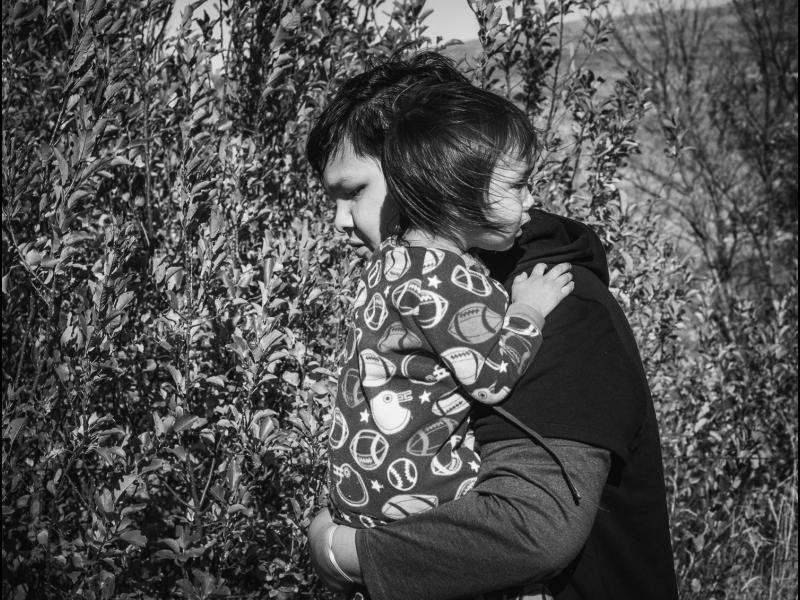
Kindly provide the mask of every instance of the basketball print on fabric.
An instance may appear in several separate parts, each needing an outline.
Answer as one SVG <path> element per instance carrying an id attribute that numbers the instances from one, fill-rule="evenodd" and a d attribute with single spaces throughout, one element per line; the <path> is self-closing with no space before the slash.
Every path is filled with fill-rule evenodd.
<path id="1" fill-rule="evenodd" d="M 398 494 L 387 501 L 382 508 L 383 515 L 389 519 L 396 520 L 407 517 L 407 516 L 435 508 L 438 504 L 438 499 L 435 495 L 421 494 Z"/>
<path id="2" fill-rule="evenodd" d="M 475 302 L 460 308 L 452 318 L 448 327 L 448 331 L 455 339 L 468 344 L 480 344 L 494 337 L 502 326 L 503 316 L 499 314 L 483 303 Z"/>
<path id="3" fill-rule="evenodd" d="M 371 471 L 377 469 L 383 464 L 388 452 L 388 443 L 385 437 L 377 431 L 369 429 L 364 429 L 357 432 L 350 445 L 350 452 L 357 465 L 364 470 Z"/>
<path id="4" fill-rule="evenodd" d="M 340 465 L 333 465 L 332 468 L 336 491 L 339 497 L 347 504 L 352 507 L 360 507 L 366 505 L 369 499 L 367 489 L 360 474 L 347 463 Z"/>
<path id="5" fill-rule="evenodd" d="M 488 297 L 492 292 L 492 287 L 489 279 L 485 276 L 469 269 L 462 265 L 457 265 L 453 270 L 451 278 L 452 283 L 458 287 L 470 293 L 480 297 Z"/>
<path id="6" fill-rule="evenodd" d="M 411 411 L 402 405 L 409 402 L 413 399 L 411 391 L 406 391 L 399 393 L 389 390 L 384 390 L 370 400 L 370 404 L 372 411 L 372 415 L 375 425 L 385 434 L 395 434 L 403 430 L 409 422 L 411 418 Z"/>
<path id="7" fill-rule="evenodd" d="M 385 258 L 384 275 L 387 281 L 392 282 L 396 281 L 402 277 L 407 273 L 410 266 L 410 261 L 408 251 L 402 245 L 394 248 L 386 254 Z"/>
<path id="8" fill-rule="evenodd" d="M 484 362 L 484 357 L 478 352 L 472 348 L 468 347 L 455 347 L 442 352 L 442 358 L 455 375 L 456 379 L 464 385 L 471 385 L 477 380 Z"/>

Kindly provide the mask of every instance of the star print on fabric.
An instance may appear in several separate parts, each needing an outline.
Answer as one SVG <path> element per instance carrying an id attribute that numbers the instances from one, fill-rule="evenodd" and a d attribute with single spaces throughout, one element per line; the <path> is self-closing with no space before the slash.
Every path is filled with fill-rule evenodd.
<path id="1" fill-rule="evenodd" d="M 365 410 L 361 411 L 360 416 L 360 422 L 367 423 L 368 423 L 370 418 L 369 411 L 365 409 Z"/>
<path id="2" fill-rule="evenodd" d="M 383 296 L 388 297 L 391 291 L 391 286 L 389 285 L 387 285 L 384 290 L 383 292 Z"/>
<path id="3" fill-rule="evenodd" d="M 427 278 L 428 282 L 428 285 L 432 288 L 437 289 L 441 281 L 435 274 L 434 276 L 430 277 Z"/>
<path id="4" fill-rule="evenodd" d="M 498 370 L 501 373 L 506 373 L 507 371 L 508 365 L 505 361 L 501 361 Z"/>
<path id="5" fill-rule="evenodd" d="M 419 397 L 420 402 L 424 404 L 425 403 L 430 402 L 430 394 L 428 391 L 424 391 Z"/>
<path id="6" fill-rule="evenodd" d="M 468 463 L 470 467 L 474 472 L 478 472 L 479 470 L 479 465 L 478 463 L 474 461 L 471 461 Z"/>
<path id="7" fill-rule="evenodd" d="M 352 521 L 351 517 L 346 514 L 347 513 L 342 513 L 341 515 L 343 519 L 347 521 L 347 522 L 351 522 Z"/>
<path id="8" fill-rule="evenodd" d="M 378 481 L 376 480 L 372 480 L 371 484 L 371 488 L 377 492 L 380 492 L 384 486 Z"/>

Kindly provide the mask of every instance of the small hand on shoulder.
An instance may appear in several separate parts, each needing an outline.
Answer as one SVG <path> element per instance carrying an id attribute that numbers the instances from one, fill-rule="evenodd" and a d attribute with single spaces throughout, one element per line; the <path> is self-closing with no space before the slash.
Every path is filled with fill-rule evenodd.
<path id="1" fill-rule="evenodd" d="M 539 263 L 533 269 L 529 275 L 523 272 L 516 276 L 512 285 L 512 301 L 527 304 L 534 307 L 545 317 L 567 296 L 574 290 L 574 283 L 570 263 L 561 263 L 548 270 L 544 263 Z"/>

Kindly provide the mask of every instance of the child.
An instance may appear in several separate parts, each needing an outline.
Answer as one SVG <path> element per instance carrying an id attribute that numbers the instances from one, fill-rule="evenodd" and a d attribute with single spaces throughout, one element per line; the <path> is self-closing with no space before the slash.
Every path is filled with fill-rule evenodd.
<path id="1" fill-rule="evenodd" d="M 479 463 L 468 421 L 472 401 L 495 405 L 506 398 L 539 349 L 545 316 L 573 289 L 568 264 L 558 265 L 545 274 L 545 265 L 537 265 L 529 277 L 521 275 L 513 283 L 511 303 L 503 286 L 489 278 L 481 262 L 468 252 L 472 249 L 499 251 L 510 248 L 527 220 L 532 201 L 528 188 L 535 137 L 527 117 L 507 100 L 472 86 L 446 84 L 413 87 L 401 94 L 383 148 L 382 164 L 388 202 L 398 210 L 393 233 L 378 244 L 363 271 L 356 294 L 352 324 L 345 343 L 339 388 L 330 435 L 330 487 L 334 520 L 355 527 L 371 527 L 429 509 L 465 494 L 475 482 Z M 377 227 L 377 216 L 352 209 L 352 229 Z M 360 239 L 380 237 L 361 230 Z"/>

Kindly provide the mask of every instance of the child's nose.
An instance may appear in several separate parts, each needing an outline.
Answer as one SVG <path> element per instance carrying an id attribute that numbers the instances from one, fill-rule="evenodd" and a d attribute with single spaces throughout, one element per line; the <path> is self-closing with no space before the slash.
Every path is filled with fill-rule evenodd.
<path id="1" fill-rule="evenodd" d="M 353 227 L 352 216 L 348 207 L 344 201 L 337 201 L 337 207 L 334 222 L 334 228 L 340 234 Z"/>
<path id="2" fill-rule="evenodd" d="M 534 199 L 529 189 L 528 191 L 526 191 L 525 197 L 523 201 L 523 209 L 528 210 L 533 207 L 534 203 Z"/>

